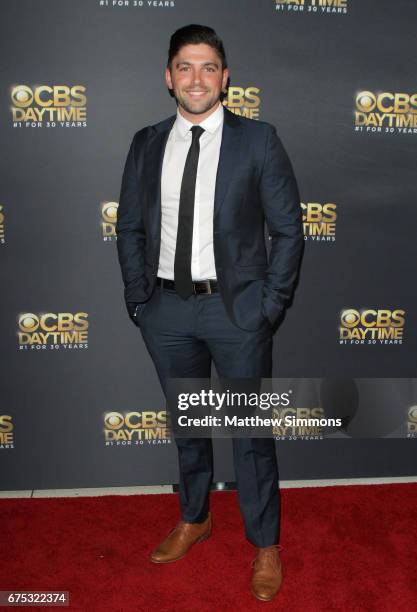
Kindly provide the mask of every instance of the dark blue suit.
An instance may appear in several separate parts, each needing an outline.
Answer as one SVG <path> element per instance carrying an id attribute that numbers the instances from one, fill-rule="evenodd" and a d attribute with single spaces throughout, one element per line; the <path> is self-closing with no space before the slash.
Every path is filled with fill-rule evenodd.
<path id="1" fill-rule="evenodd" d="M 213 241 L 216 270 L 220 292 L 210 295 L 194 295 L 184 301 L 174 292 L 156 287 L 161 237 L 161 174 L 165 146 L 176 115 L 137 132 L 131 144 L 123 175 L 116 230 L 118 254 L 125 288 L 125 303 L 140 302 L 138 320 L 144 340 L 154 362 L 164 391 L 167 378 L 209 378 L 212 360 L 219 376 L 228 378 L 267 377 L 272 376 L 272 327 L 291 298 L 295 285 L 303 243 L 302 220 L 298 189 L 290 161 L 274 127 L 267 123 L 236 116 L 225 108 L 221 147 L 216 180 L 213 223 Z M 267 546 L 276 543 L 279 537 L 279 491 L 274 439 L 236 438 L 233 442 L 234 460 L 240 505 L 248 539 L 257 546 Z M 204 520 L 208 510 L 208 496 L 213 474 L 212 444 L 210 439 L 176 439 L 179 453 L 180 481 L 180 497 L 183 519 L 191 522 Z M 271 237 L 269 261 L 265 243 L 265 220 Z"/>

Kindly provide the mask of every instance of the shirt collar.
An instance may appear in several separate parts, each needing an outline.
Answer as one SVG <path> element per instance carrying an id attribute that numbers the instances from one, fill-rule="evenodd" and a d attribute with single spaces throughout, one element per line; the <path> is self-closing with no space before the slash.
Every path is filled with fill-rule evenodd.
<path id="1" fill-rule="evenodd" d="M 223 123 L 224 117 L 224 112 L 223 105 L 224 104 L 220 103 L 216 110 L 200 123 L 198 124 L 206 131 L 212 134 L 214 134 L 219 127 Z M 180 113 L 177 107 L 177 115 L 175 123 L 176 129 L 178 134 L 183 138 L 187 138 L 187 134 L 189 133 L 190 129 L 194 124 L 188 120 Z"/>

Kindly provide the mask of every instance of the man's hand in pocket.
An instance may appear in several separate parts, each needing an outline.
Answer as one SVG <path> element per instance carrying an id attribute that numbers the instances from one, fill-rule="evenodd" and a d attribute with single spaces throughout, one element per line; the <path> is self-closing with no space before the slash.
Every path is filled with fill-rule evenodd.
<path id="1" fill-rule="evenodd" d="M 139 327 L 138 318 L 137 320 L 137 315 L 142 305 L 141 303 L 129 302 L 127 302 L 126 305 L 130 319 L 132 320 L 135 325 Z"/>

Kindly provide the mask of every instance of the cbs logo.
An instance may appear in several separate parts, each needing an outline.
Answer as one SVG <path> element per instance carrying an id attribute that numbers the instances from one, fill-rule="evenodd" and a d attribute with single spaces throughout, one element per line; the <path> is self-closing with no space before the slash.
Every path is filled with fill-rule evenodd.
<path id="1" fill-rule="evenodd" d="M 12 416 L 6 415 L 0 415 L 0 433 L 8 433 L 12 431 L 13 429 Z"/>
<path id="2" fill-rule="evenodd" d="M 259 107 L 260 103 L 260 98 L 257 94 L 260 92 L 259 88 L 253 87 L 244 88 L 236 86 L 228 88 L 228 95 L 225 101 L 226 103 L 225 105 L 229 107 L 238 107 L 255 108 Z"/>
<path id="3" fill-rule="evenodd" d="M 118 203 L 114 202 L 106 202 L 102 204 L 102 207 L 101 212 L 103 220 L 109 223 L 116 223 L 117 219 L 117 217 Z"/>
<path id="4" fill-rule="evenodd" d="M 313 223 L 317 222 L 321 222 L 328 223 L 336 221 L 337 217 L 336 210 L 336 204 L 328 203 L 324 204 L 316 203 L 301 203 L 301 207 L 304 213 L 302 218 L 304 222 Z"/>
<path id="5" fill-rule="evenodd" d="M 32 333 L 38 330 L 47 332 L 58 331 L 64 331 L 75 330 L 79 331 L 88 329 L 89 324 L 87 320 L 88 316 L 88 313 L 79 312 L 75 314 L 69 313 L 57 313 L 59 314 L 49 313 L 43 314 L 39 316 L 32 313 L 25 313 L 19 316 L 18 323 L 20 330 L 27 333 Z"/>
<path id="6" fill-rule="evenodd" d="M 315 418 L 319 418 L 324 416 L 323 408 L 274 408 L 273 412 L 277 418 L 282 418 L 284 421 L 286 417 L 293 417 L 297 419 Z"/>
<path id="7" fill-rule="evenodd" d="M 22 108 L 26 108 L 33 104 L 42 107 L 65 107 L 69 106 L 80 107 L 84 107 L 86 103 L 86 97 L 83 93 L 87 90 L 84 86 L 78 85 L 71 87 L 63 85 L 50 86 L 44 85 L 32 88 L 25 85 L 18 85 L 13 88 L 11 92 L 11 98 L 15 107 Z"/>
<path id="8" fill-rule="evenodd" d="M 409 409 L 408 413 L 408 417 L 409 421 L 415 423 L 417 426 L 417 406 L 411 406 Z"/>
<path id="9" fill-rule="evenodd" d="M 161 411 L 157 412 L 151 411 L 145 411 L 141 412 L 130 412 L 125 414 L 124 416 L 118 412 L 112 412 L 105 414 L 104 421 L 106 429 L 111 430 L 117 430 L 125 427 L 132 429 L 148 428 L 162 426 L 166 426 L 166 411 Z"/>
<path id="10" fill-rule="evenodd" d="M 403 327 L 405 320 L 404 318 L 405 310 L 393 310 L 393 311 L 384 309 L 378 310 L 369 309 L 361 311 L 353 309 L 347 309 L 341 313 L 341 322 L 344 328 L 353 328 L 360 325 L 367 328 L 376 327 Z"/>
<path id="11" fill-rule="evenodd" d="M 384 113 L 417 113 L 417 93 L 410 95 L 406 93 L 396 93 L 394 94 L 387 92 L 376 94 L 369 91 L 362 91 L 356 95 L 356 108 L 363 112 L 368 113 L 376 109 L 378 111 Z"/>

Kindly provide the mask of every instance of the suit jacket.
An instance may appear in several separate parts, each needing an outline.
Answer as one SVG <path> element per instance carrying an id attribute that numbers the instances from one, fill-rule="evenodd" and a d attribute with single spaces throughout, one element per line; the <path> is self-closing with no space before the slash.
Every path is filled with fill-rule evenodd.
<path id="1" fill-rule="evenodd" d="M 216 178 L 213 221 L 213 244 L 218 286 L 227 311 L 235 325 L 247 330 L 258 330 L 267 318 L 272 326 L 291 298 L 296 280 L 303 243 L 302 219 L 299 194 L 291 163 L 274 127 L 270 123 L 239 117 L 224 107 L 224 120 L 219 161 Z M 168 135 L 177 116 L 173 115 L 163 121 L 135 132 L 128 154 L 123 174 L 116 226 L 118 256 L 125 288 L 124 297 L 126 302 L 147 302 L 154 289 L 158 270 L 161 235 L 161 178 L 163 157 Z M 270 234 L 271 246 L 268 260 L 265 237 L 265 220 Z"/>

